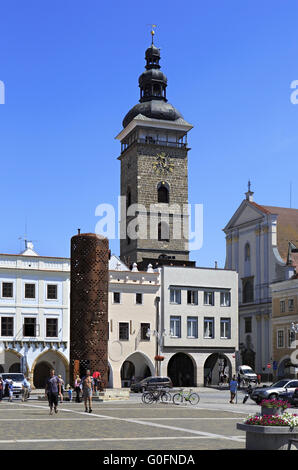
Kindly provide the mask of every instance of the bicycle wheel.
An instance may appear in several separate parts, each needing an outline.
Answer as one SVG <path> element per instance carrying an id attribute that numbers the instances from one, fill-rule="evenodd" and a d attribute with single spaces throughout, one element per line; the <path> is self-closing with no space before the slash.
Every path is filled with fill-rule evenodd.
<path id="1" fill-rule="evenodd" d="M 190 394 L 189 398 L 189 402 L 193 405 L 195 405 L 199 403 L 200 399 L 199 395 L 195 393 L 191 393 L 193 394 Z"/>
<path id="2" fill-rule="evenodd" d="M 182 404 L 183 402 L 183 395 L 179 393 L 177 393 L 173 395 L 173 403 L 179 405 L 177 404 Z"/>
<path id="3" fill-rule="evenodd" d="M 170 393 L 168 392 L 164 392 L 160 395 L 162 396 L 160 397 L 162 402 L 164 403 L 168 403 L 171 402 L 172 398 Z"/>
<path id="4" fill-rule="evenodd" d="M 146 404 L 148 404 L 152 403 L 154 398 L 151 392 L 146 392 L 142 394 L 142 402 Z"/>

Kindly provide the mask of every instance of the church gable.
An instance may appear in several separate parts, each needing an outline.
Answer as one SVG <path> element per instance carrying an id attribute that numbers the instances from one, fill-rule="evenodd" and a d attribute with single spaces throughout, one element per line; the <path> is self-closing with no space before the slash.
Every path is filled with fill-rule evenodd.
<path id="1" fill-rule="evenodd" d="M 223 230 L 226 232 L 234 228 L 237 228 L 244 224 L 248 224 L 264 217 L 263 211 L 253 204 L 248 201 L 244 200 L 235 213 L 226 226 Z"/>

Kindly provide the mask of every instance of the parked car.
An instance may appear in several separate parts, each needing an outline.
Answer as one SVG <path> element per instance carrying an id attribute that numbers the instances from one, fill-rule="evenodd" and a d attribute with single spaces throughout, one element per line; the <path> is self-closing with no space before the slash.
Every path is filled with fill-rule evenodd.
<path id="1" fill-rule="evenodd" d="M 161 376 L 155 377 L 152 376 L 150 377 L 145 378 L 139 382 L 131 384 L 130 389 L 132 391 L 137 393 L 140 392 L 144 392 L 144 391 L 158 388 L 162 387 L 163 388 L 172 388 L 173 386 L 171 379 L 168 377 L 159 377 Z"/>
<path id="2" fill-rule="evenodd" d="M 13 381 L 13 394 L 17 397 L 19 397 L 22 393 L 23 389 L 22 384 L 25 378 L 23 373 L 2 373 L 1 376 L 3 380 L 4 381 L 9 378 Z"/>
<path id="3" fill-rule="evenodd" d="M 270 399 L 279 398 L 280 394 L 287 392 L 294 392 L 295 389 L 298 388 L 298 380 L 293 379 L 289 379 L 285 378 L 287 379 L 282 379 L 268 387 L 259 387 L 255 388 L 251 396 L 252 399 L 258 404 L 265 399 Z"/>
<path id="4" fill-rule="evenodd" d="M 256 374 L 250 366 L 246 365 L 242 365 L 238 367 L 238 372 L 242 381 L 250 383 L 251 382 L 257 383 L 257 376 Z"/>
<path id="5" fill-rule="evenodd" d="M 298 407 L 298 388 L 297 388 L 293 391 L 289 391 L 282 393 L 279 395 L 279 399 L 283 400 L 288 402 L 291 406 Z"/>

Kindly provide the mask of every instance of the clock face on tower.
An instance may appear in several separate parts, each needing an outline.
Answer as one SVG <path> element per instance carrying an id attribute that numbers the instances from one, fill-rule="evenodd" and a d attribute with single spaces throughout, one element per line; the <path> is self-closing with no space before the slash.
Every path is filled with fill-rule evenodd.
<path id="1" fill-rule="evenodd" d="M 152 166 L 154 171 L 158 174 L 163 174 L 172 173 L 174 169 L 174 165 L 175 164 L 171 163 L 170 157 L 164 152 L 160 153 L 156 155 L 156 160 L 154 161 Z"/>

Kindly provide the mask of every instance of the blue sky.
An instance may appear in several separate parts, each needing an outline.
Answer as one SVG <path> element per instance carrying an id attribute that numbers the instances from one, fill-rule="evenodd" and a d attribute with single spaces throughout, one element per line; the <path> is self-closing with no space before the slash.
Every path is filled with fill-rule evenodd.
<path id="1" fill-rule="evenodd" d="M 194 127 L 189 136 L 189 189 L 190 203 L 202 203 L 204 207 L 204 241 L 202 249 L 191 254 L 199 266 L 213 266 L 216 259 L 222 268 L 225 260 L 225 238 L 222 230 L 244 197 L 248 179 L 252 182 L 255 201 L 261 204 L 286 206 L 290 205 L 290 184 L 292 180 L 292 207 L 297 207 L 298 106 L 291 103 L 291 82 L 298 79 L 298 4 L 296 0 L 270 0 L 160 1 L 152 0 L 149 5 L 138 1 L 114 2 L 63 0 L 26 1 L 2 0 L 0 7 L 0 80 L 5 83 L 5 105 L 0 105 L 1 213 L 0 252 L 15 253 L 21 251 L 19 237 L 24 235 L 26 221 L 29 237 L 40 254 L 51 256 L 69 256 L 71 236 L 80 228 L 85 232 L 94 232 L 96 223 L 95 208 L 100 203 L 116 204 L 120 185 L 119 142 L 114 139 L 121 129 L 123 116 L 139 100 L 138 77 L 144 69 L 144 52 L 150 43 L 150 23 L 157 24 L 155 42 L 161 49 L 161 65 L 168 78 L 167 98 Z M 111 241 L 112 252 L 119 253 L 119 241 Z"/>

